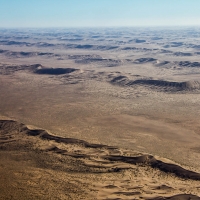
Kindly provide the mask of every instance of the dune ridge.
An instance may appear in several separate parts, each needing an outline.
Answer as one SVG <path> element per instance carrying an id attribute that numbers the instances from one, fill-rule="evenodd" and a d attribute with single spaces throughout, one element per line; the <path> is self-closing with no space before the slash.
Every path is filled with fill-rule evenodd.
<path id="1" fill-rule="evenodd" d="M 200 87 L 200 82 L 198 81 L 189 81 L 179 82 L 163 80 L 159 80 L 148 78 L 138 79 L 132 80 L 130 79 L 126 76 L 125 76 L 122 75 L 114 77 L 111 81 L 110 79 L 110 83 L 119 85 L 120 86 L 129 86 L 140 85 L 149 86 L 153 86 L 157 87 L 162 88 L 166 91 L 188 91 L 198 89 L 199 91 Z"/>
<path id="2" fill-rule="evenodd" d="M 160 160 L 157 160 L 154 156 L 150 155 L 144 155 L 136 157 L 131 157 L 119 155 L 112 155 L 112 151 L 111 150 L 111 155 L 107 155 L 102 157 L 104 159 L 112 161 L 128 163 L 133 164 L 143 164 L 148 165 L 154 168 L 157 168 L 163 172 L 172 173 L 177 176 L 183 178 L 195 180 L 200 180 L 200 174 L 195 172 L 190 171 L 185 169 L 180 166 L 174 164 L 166 163 Z M 0 129 L 4 131 L 6 134 L 10 131 L 14 129 L 14 130 L 18 129 L 18 132 L 32 136 L 38 136 L 42 139 L 55 141 L 56 143 L 75 144 L 84 146 L 86 148 L 102 148 L 116 151 L 118 147 L 114 147 L 100 144 L 92 144 L 82 140 L 71 138 L 66 138 L 55 136 L 50 134 L 44 130 L 40 129 L 36 129 L 32 130 L 23 124 L 15 121 L 9 120 L 0 120 Z M 59 153 L 61 153 L 66 152 L 59 149 L 56 147 L 50 150 Z M 3 139 L 7 139 L 7 137 L 2 137 Z M 76 157 L 79 155 L 73 155 Z"/>

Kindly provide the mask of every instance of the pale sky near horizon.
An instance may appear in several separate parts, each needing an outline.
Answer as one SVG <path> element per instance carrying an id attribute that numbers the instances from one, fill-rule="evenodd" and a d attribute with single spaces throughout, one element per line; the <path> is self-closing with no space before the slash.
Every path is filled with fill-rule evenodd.
<path id="1" fill-rule="evenodd" d="M 90 27 L 123 26 L 191 26 L 200 25 L 200 0 L 0 0 L 0 27 Z"/>

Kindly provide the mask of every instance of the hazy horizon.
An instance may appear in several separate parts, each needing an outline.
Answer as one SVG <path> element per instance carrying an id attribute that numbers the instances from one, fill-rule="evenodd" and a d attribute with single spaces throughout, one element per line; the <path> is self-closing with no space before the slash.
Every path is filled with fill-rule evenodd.
<path id="1" fill-rule="evenodd" d="M 173 25 L 169 26 L 171 25 L 161 26 L 163 25 L 153 26 L 154 25 L 150 26 L 145 25 L 143 26 L 73 26 L 54 26 L 54 27 L 49 26 L 39 27 L 41 26 L 30 27 L 26 26 L 28 27 L 13 26 L 9 27 L 0 27 L 1 31 L 3 29 L 108 29 L 106 28 L 115 29 L 123 28 L 128 29 L 134 29 L 139 28 L 144 29 L 142 28 L 157 29 L 174 29 L 179 29 L 196 28 L 200 28 L 200 25 L 179 25 L 181 26 Z"/>
<path id="2" fill-rule="evenodd" d="M 59 1 L 47 0 L 40 1 L 38 0 L 32 0 L 28 1 L 20 0 L 16 1 L 12 0 L 0 0 L 0 28 L 7 28 L 57 28 L 61 27 L 66 28 L 82 28 L 89 27 L 87 28 L 100 27 L 158 27 L 191 26 L 200 26 L 200 14 L 198 9 L 200 6 L 200 1 L 196 0 L 191 1 L 187 0 L 150 0 L 140 0 L 142 1 L 134 0 L 109 0 L 94 1 L 90 0 L 78 1 L 80 0 L 67 1 L 57 0 Z"/>

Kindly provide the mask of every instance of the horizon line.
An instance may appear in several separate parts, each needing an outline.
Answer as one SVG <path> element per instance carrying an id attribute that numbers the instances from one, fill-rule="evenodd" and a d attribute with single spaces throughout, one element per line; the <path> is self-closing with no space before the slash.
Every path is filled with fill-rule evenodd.
<path id="1" fill-rule="evenodd" d="M 187 28 L 194 27 L 200 27 L 200 25 L 142 25 L 138 26 L 140 25 L 132 26 L 125 26 L 121 25 L 123 26 L 43 26 L 45 27 L 37 26 L 39 27 L 35 26 L 31 27 L 21 26 L 23 27 L 18 26 L 14 27 L 16 26 L 5 27 L 3 26 L 1 27 L 0 25 L 0 29 L 48 29 L 63 28 L 61 29 L 68 28 L 72 29 L 75 28 L 80 28 L 78 29 L 85 28 L 173 28 L 177 27 L 175 28 L 189 27 Z"/>

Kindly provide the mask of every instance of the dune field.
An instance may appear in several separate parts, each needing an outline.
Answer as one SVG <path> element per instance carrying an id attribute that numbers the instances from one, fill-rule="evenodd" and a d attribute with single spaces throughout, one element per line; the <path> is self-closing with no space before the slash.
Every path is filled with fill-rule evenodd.
<path id="1" fill-rule="evenodd" d="M 0 199 L 111 199 L 129 199 L 162 200 L 166 199 L 193 200 L 200 199 L 200 58 L 200 28 L 119 28 L 63 29 L 0 29 Z"/>

